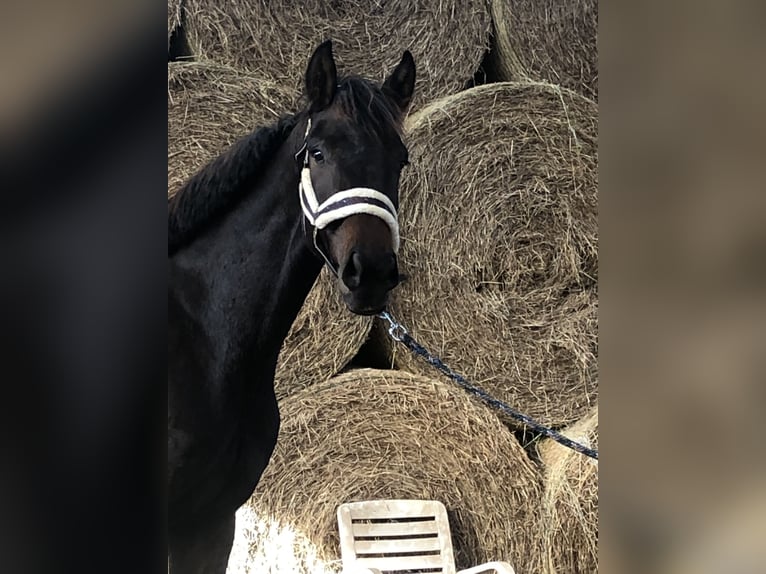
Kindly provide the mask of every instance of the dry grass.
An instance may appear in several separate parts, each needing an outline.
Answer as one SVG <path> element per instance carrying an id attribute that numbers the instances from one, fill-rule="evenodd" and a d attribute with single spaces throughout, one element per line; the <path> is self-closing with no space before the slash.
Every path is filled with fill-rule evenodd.
<path id="1" fill-rule="evenodd" d="M 394 0 L 386 2 L 360 2 L 356 0 L 325 2 L 318 0 L 267 2 L 256 0 L 188 0 L 185 9 L 190 45 L 198 56 L 255 72 L 293 90 L 300 86 L 311 52 L 323 40 L 331 37 L 340 72 L 354 73 L 380 80 L 393 69 L 405 49 L 411 49 L 417 65 L 417 84 L 413 109 L 437 97 L 456 92 L 473 76 L 489 43 L 491 24 L 488 4 L 482 0 Z"/>
<path id="2" fill-rule="evenodd" d="M 576 574 L 595 574 L 598 570 L 598 461 L 584 456 L 547 438 L 537 447 L 545 469 L 545 493 L 543 499 L 539 535 L 543 543 L 542 563 L 539 570 L 540 574 L 555 574 L 561 572 Z M 562 433 L 570 438 L 598 450 L 598 410 L 595 406 L 590 414 Z"/>
<path id="3" fill-rule="evenodd" d="M 192 175 L 237 139 L 261 126 L 275 122 L 280 115 L 295 107 L 299 95 L 286 92 L 273 84 L 222 66 L 204 63 L 174 63 L 168 63 L 168 190 L 171 195 Z M 353 357 L 365 341 L 372 323 L 371 318 L 352 315 L 341 302 L 331 277 L 324 271 L 309 295 L 282 348 L 276 376 L 276 389 L 278 396 L 285 396 L 294 390 L 334 375 Z"/>
<path id="4" fill-rule="evenodd" d="M 481 86 L 444 99 L 411 116 L 406 127 L 412 165 L 404 173 L 401 186 L 402 266 L 411 279 L 396 290 L 391 309 L 422 343 L 479 386 L 544 423 L 558 427 L 578 420 L 596 400 L 597 310 L 597 111 L 594 103 L 570 91 L 549 85 L 500 83 Z M 384 337 L 398 367 L 427 375 L 435 373 L 432 367 Z"/>
<path id="5" fill-rule="evenodd" d="M 491 412 L 451 385 L 402 372 L 363 369 L 350 372 L 293 395 L 280 402 L 282 425 L 276 451 L 248 506 L 252 510 L 246 535 L 239 535 L 238 563 L 246 553 L 252 572 L 308 573 L 339 570 L 339 548 L 336 518 L 337 506 L 343 502 L 384 498 L 440 499 L 448 508 L 458 566 L 465 567 L 493 559 L 507 559 L 524 573 L 540 553 L 534 527 L 541 494 L 540 473 L 513 436 Z"/>
<path id="6" fill-rule="evenodd" d="M 501 79 L 508 80 L 543 80 L 575 90 L 594 100 L 598 99 L 598 51 L 597 44 L 598 22 L 598 0 L 490 0 L 494 29 L 494 65 Z"/>

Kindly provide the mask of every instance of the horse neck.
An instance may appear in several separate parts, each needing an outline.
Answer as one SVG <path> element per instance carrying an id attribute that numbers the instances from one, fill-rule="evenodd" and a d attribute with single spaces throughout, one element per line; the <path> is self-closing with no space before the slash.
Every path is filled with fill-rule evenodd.
<path id="1" fill-rule="evenodd" d="M 321 269 L 322 263 L 311 250 L 305 236 L 298 196 L 299 167 L 295 163 L 291 150 L 295 146 L 290 137 L 278 152 L 276 161 L 253 190 L 249 190 L 240 204 L 224 217 L 220 224 L 177 253 L 171 260 L 171 281 L 179 304 L 201 336 L 192 339 L 204 341 L 207 349 L 207 379 L 231 385 L 241 381 L 251 385 L 266 378 L 271 381 L 279 350 Z"/>

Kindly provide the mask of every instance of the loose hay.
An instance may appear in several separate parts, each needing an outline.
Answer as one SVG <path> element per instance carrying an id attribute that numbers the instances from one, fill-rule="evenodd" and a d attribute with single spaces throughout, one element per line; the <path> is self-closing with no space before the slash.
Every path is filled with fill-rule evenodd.
<path id="1" fill-rule="evenodd" d="M 493 63 L 501 80 L 544 80 L 575 90 L 594 100 L 598 99 L 598 52 L 597 43 L 598 21 L 598 0 L 490 0 L 494 28 Z"/>
<path id="2" fill-rule="evenodd" d="M 526 572 L 540 551 L 532 531 L 541 492 L 539 473 L 515 438 L 492 413 L 458 389 L 440 382 L 402 372 L 361 369 L 336 377 L 283 400 L 280 406 L 282 423 L 278 444 L 270 463 L 248 505 L 257 517 L 249 529 L 249 558 L 253 572 L 315 573 L 317 564 L 340 572 L 336 509 L 343 502 L 384 498 L 440 499 L 448 507 L 458 567 L 465 567 L 493 559 L 505 559 L 513 563 L 518 572 Z M 272 549 L 287 537 L 293 541 L 291 549 L 276 557 Z"/>
<path id="3" fill-rule="evenodd" d="M 560 445 L 549 439 L 545 439 L 538 448 L 545 470 L 545 492 L 542 505 L 539 534 L 544 546 L 540 573 L 545 574 L 555 574 L 561 572 L 576 574 L 595 574 L 598 570 L 598 462 Z M 589 415 L 564 432 L 565 436 L 598 450 L 598 410 L 596 406 Z"/>
<path id="4" fill-rule="evenodd" d="M 190 43 L 197 54 L 207 59 L 224 62 L 240 69 L 252 71 L 294 89 L 302 79 L 310 54 L 321 41 L 331 37 L 339 70 L 379 79 L 391 71 L 405 49 L 411 49 L 417 65 L 417 81 L 413 108 L 419 107 L 419 103 L 458 91 L 473 75 L 488 47 L 491 24 L 488 5 L 482 0 L 397 0 L 372 4 L 355 0 L 340 0 L 330 3 L 317 0 L 270 3 L 256 0 L 188 0 L 185 10 Z"/>
<path id="5" fill-rule="evenodd" d="M 597 306 L 597 112 L 595 103 L 568 90 L 545 84 L 499 84 L 484 85 L 436 102 L 410 118 L 406 126 L 412 164 L 403 174 L 401 186 L 402 267 L 411 278 L 393 292 L 392 313 L 411 329 L 412 335 L 476 385 L 548 425 L 563 426 L 583 416 L 596 400 Z M 384 337 L 398 367 L 426 375 L 434 375 L 433 367 Z"/>
<path id="6" fill-rule="evenodd" d="M 281 114 L 293 109 L 300 96 L 285 91 L 270 83 L 219 65 L 193 62 L 170 62 L 168 66 L 168 188 L 170 196 L 200 168 L 223 151 L 238 138 L 263 125 L 274 123 Z M 278 396 L 285 396 L 294 390 L 334 375 L 353 357 L 365 341 L 372 323 L 372 318 L 354 315 L 342 304 L 330 275 L 323 272 L 309 295 L 282 348 L 276 376 L 276 389 Z"/>

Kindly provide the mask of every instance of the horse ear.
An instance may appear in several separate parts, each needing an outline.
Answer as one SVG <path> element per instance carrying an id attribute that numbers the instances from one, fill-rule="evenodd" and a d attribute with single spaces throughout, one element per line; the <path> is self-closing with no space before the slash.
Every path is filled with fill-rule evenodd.
<path id="1" fill-rule="evenodd" d="M 337 72 L 332 53 L 332 40 L 327 40 L 316 48 L 309 62 L 305 77 L 306 90 L 310 103 L 310 112 L 317 112 L 329 106 L 333 99 L 337 85 Z"/>
<path id="2" fill-rule="evenodd" d="M 398 65 L 385 81 L 383 85 L 383 91 L 399 108 L 404 113 L 408 109 L 414 93 L 416 68 L 413 57 L 408 49 L 403 54 L 402 58 Z"/>

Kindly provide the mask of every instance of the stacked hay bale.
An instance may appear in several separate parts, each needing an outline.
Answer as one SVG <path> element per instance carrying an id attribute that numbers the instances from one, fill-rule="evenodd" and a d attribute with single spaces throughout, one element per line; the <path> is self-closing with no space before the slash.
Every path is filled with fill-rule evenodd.
<path id="1" fill-rule="evenodd" d="M 201 57 L 222 62 L 273 80 L 289 88 L 298 89 L 310 54 L 319 43 L 328 38 L 332 38 L 340 70 L 380 79 L 394 67 L 405 49 L 410 49 L 417 63 L 418 70 L 414 107 L 435 98 L 458 91 L 473 75 L 488 47 L 491 25 L 488 6 L 484 0 L 397 0 L 390 2 L 367 3 L 356 0 L 342 0 L 330 3 L 317 0 L 266 2 L 255 0 L 187 0 L 185 7 L 187 29 L 192 50 Z"/>
<path id="2" fill-rule="evenodd" d="M 598 99 L 598 56 L 597 43 L 598 21 L 598 0 L 490 0 L 494 29 L 493 64 L 500 79 L 513 81 L 526 80 L 551 82 L 576 91 L 594 100 Z"/>
<path id="3" fill-rule="evenodd" d="M 276 398 L 281 399 L 339 373 L 358 352 L 367 339 L 373 323 L 373 317 L 353 315 L 342 301 L 335 277 L 324 268 L 291 328 L 280 352 L 275 381 Z"/>
<path id="4" fill-rule="evenodd" d="M 598 461 L 584 456 L 549 439 L 544 439 L 537 448 L 544 468 L 545 486 L 538 532 L 543 545 L 540 568 L 536 570 L 542 574 L 554 574 L 561 572 L 576 574 L 590 574 L 598 572 Z M 563 432 L 567 437 L 598 450 L 598 410 L 596 406 L 589 415 Z"/>
<path id="5" fill-rule="evenodd" d="M 466 567 L 490 560 L 506 559 L 521 572 L 529 571 L 540 552 L 534 529 L 541 491 L 539 472 L 514 437 L 491 412 L 451 385 L 403 372 L 359 369 L 340 376 L 293 395 L 281 402 L 282 425 L 277 449 L 248 506 L 252 512 L 246 534 L 239 536 L 240 545 L 244 541 L 251 571 L 306 573 L 338 568 L 339 550 L 336 517 L 337 505 L 350 501 L 386 498 L 440 499 L 448 508 L 458 567 Z"/>
<path id="6" fill-rule="evenodd" d="M 192 175 L 236 140 L 261 126 L 274 123 L 279 116 L 295 107 L 297 96 L 274 84 L 217 64 L 194 62 L 170 62 L 168 66 L 168 192 L 170 197 Z M 324 271 L 309 295 L 282 348 L 276 376 L 277 396 L 285 396 L 294 390 L 336 374 L 357 352 L 366 339 L 372 323 L 371 318 L 351 315 L 341 301 L 331 275 Z"/>
<path id="7" fill-rule="evenodd" d="M 545 424 L 559 427 L 581 418 L 596 401 L 597 309 L 597 104 L 569 90 L 546 84 L 497 83 L 478 87 L 435 102 L 408 119 L 407 136 L 412 164 L 403 174 L 400 191 L 402 232 L 401 265 L 410 278 L 394 292 L 391 311 L 407 325 L 413 336 L 457 371 L 495 396 Z M 431 366 L 384 336 L 381 343 L 388 346 L 396 366 L 416 373 L 433 374 Z"/>

